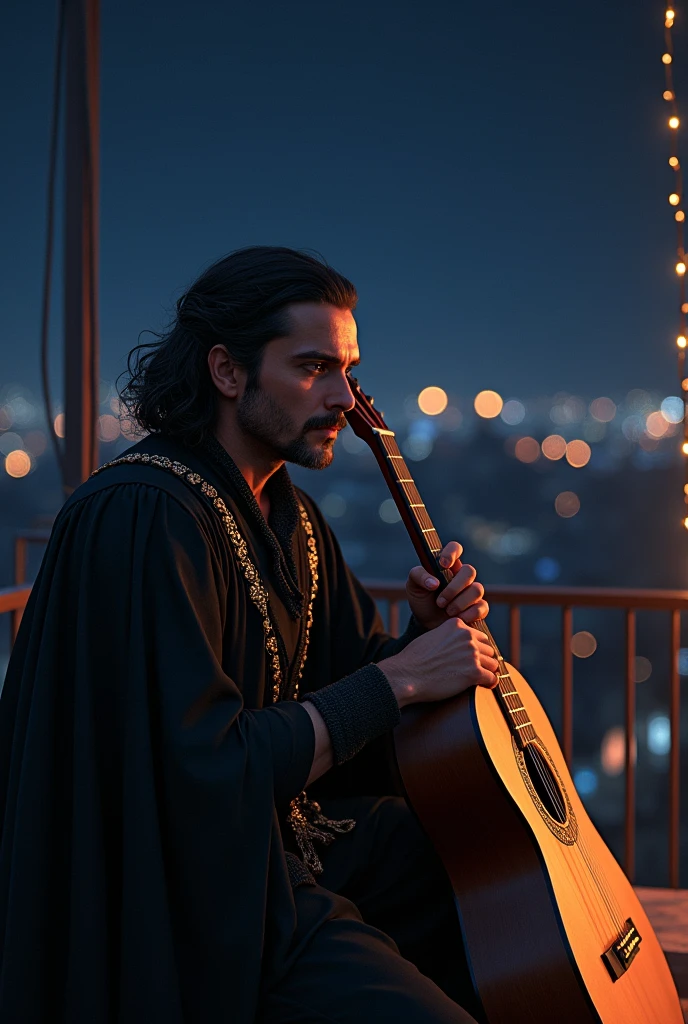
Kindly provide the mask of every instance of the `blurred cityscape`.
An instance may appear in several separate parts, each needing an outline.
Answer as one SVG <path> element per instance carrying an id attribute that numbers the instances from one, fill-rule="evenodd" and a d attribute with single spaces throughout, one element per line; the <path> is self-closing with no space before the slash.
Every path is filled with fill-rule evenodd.
<path id="1" fill-rule="evenodd" d="M 463 397 L 435 385 L 396 401 L 377 396 L 443 541 L 458 539 L 483 584 L 501 583 L 685 589 L 688 584 L 688 535 L 683 523 L 682 398 L 635 389 L 621 396 L 582 396 L 561 393 L 546 397 L 516 398 L 490 391 Z M 574 616 L 574 777 L 580 793 L 609 845 L 620 858 L 623 846 L 624 680 L 624 622 L 622 612 L 581 608 Z M 292 478 L 318 501 L 339 539 L 349 565 L 361 579 L 403 580 L 417 560 L 372 454 L 348 427 L 339 438 L 333 465 L 322 474 L 292 467 Z M 637 659 L 637 881 L 641 884 L 667 885 L 668 838 L 669 670 L 669 617 L 656 611 L 638 614 Z M 49 527 L 64 498 L 40 400 L 19 384 L 0 388 L 0 548 L 0 586 L 13 582 L 12 543 L 17 530 Z M 561 651 L 561 610 L 537 607 L 523 611 L 521 669 L 537 691 L 556 728 L 560 721 Z M 100 462 L 116 457 L 138 438 L 112 384 L 101 381 Z M 506 609 L 495 606 L 489 618 L 494 635 L 508 657 Z M 0 642 L 0 679 L 4 678 L 10 640 L 6 629 Z M 682 883 L 688 870 L 688 835 L 682 834 Z M 688 635 L 680 657 L 681 677 L 688 677 Z M 38 547 L 30 557 L 30 575 L 35 574 L 42 554 Z M 688 720 L 683 713 L 682 748 L 688 750 Z M 63 434 L 62 413 L 57 414 L 54 428 Z"/>

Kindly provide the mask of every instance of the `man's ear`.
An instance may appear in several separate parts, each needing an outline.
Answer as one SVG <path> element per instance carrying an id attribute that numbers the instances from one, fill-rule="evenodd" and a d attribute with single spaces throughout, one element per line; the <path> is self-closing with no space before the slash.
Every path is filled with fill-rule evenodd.
<path id="1" fill-rule="evenodd" d="M 245 369 L 233 360 L 224 346 L 218 344 L 212 348 L 208 354 L 208 365 L 212 381 L 222 395 L 228 398 L 235 399 L 242 395 L 246 374 Z"/>

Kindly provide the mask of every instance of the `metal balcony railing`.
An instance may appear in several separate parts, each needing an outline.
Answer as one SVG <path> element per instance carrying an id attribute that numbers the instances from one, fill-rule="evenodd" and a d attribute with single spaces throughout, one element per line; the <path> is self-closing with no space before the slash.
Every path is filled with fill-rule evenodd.
<path id="1" fill-rule="evenodd" d="M 688 591 L 646 590 L 570 587 L 495 585 L 486 588 L 486 597 L 491 605 L 507 604 L 509 615 L 509 643 L 507 659 L 516 669 L 520 668 L 521 607 L 528 605 L 559 607 L 561 611 L 562 722 L 560 736 L 561 746 L 567 762 L 571 766 L 573 730 L 573 655 L 571 641 L 573 633 L 573 609 L 578 607 L 615 608 L 625 611 L 625 795 L 624 868 L 631 881 L 635 873 L 635 770 L 634 741 L 636 726 L 636 694 L 635 671 L 636 643 L 636 615 L 639 610 L 660 610 L 670 615 L 670 681 L 669 826 L 669 878 L 672 889 L 679 887 L 680 819 L 680 691 L 679 660 L 681 613 L 688 610 Z M 388 604 L 388 629 L 394 636 L 399 634 L 400 607 L 406 600 L 404 583 L 367 579 L 365 586 L 374 598 Z"/>
<path id="2" fill-rule="evenodd" d="M 560 608 L 561 617 L 562 718 L 560 741 L 567 763 L 571 766 L 573 731 L 573 609 L 585 607 L 622 609 L 625 613 L 625 790 L 624 869 L 632 880 L 635 873 L 635 771 L 634 740 L 636 728 L 636 694 L 635 671 L 636 643 L 636 615 L 639 610 L 660 610 L 670 615 L 670 676 L 669 829 L 669 878 L 671 887 L 679 888 L 680 827 L 680 688 L 679 661 L 681 613 L 688 610 L 688 591 L 536 586 L 491 585 L 485 595 L 492 605 L 507 605 L 509 617 L 508 661 L 518 669 L 520 665 L 521 628 L 521 607 L 537 605 Z M 29 545 L 48 542 L 48 531 L 22 531 L 15 537 L 15 586 L 0 589 L 0 614 L 11 614 L 11 640 L 15 638 L 32 587 L 25 582 Z M 394 636 L 400 633 L 400 610 L 405 601 L 405 584 L 396 581 L 366 580 L 365 585 L 376 601 L 386 603 L 388 611 L 388 629 Z"/>

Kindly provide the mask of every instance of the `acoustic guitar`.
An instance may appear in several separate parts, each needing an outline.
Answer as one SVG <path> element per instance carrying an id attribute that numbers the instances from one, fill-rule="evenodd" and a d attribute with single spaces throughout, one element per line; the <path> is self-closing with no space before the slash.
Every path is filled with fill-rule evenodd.
<path id="1" fill-rule="evenodd" d="M 680 1003 L 664 954 L 631 884 L 593 825 L 577 793 L 556 736 L 543 707 L 522 675 L 503 659 L 484 620 L 475 623 L 494 647 L 499 666 L 496 688 L 475 687 L 445 702 L 407 707 L 394 737 L 399 771 L 410 804 L 440 856 L 451 882 L 477 1000 L 488 1024 L 684 1024 Z M 391 431 L 354 380 L 355 408 L 346 416 L 354 432 L 372 448 L 423 567 L 446 585 L 452 577 L 437 561 L 442 544 Z"/>

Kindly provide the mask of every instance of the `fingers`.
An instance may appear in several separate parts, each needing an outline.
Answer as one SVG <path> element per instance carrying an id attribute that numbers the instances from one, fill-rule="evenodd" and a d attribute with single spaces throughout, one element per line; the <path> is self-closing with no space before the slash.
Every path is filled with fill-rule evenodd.
<path id="1" fill-rule="evenodd" d="M 416 566 L 410 570 L 407 582 L 407 589 L 415 592 L 417 596 L 431 592 L 439 587 L 439 580 L 430 574 L 420 566 Z"/>
<path id="2" fill-rule="evenodd" d="M 483 668 L 480 668 L 480 677 L 477 682 L 477 685 L 492 689 L 496 687 L 499 681 L 496 673 Z"/>
<path id="3" fill-rule="evenodd" d="M 480 599 L 476 604 L 472 605 L 463 612 L 461 612 L 456 616 L 467 624 L 469 624 L 480 619 L 485 619 L 489 613 L 489 604 L 485 601 Z"/>
<path id="4" fill-rule="evenodd" d="M 445 545 L 440 553 L 439 560 L 443 568 L 449 568 L 457 570 L 461 567 L 460 557 L 463 552 L 463 547 L 457 541 L 452 541 Z"/>
<path id="5" fill-rule="evenodd" d="M 447 609 L 448 614 L 455 614 L 466 609 L 472 603 L 483 596 L 484 590 L 481 584 L 474 582 L 476 578 L 476 569 L 471 565 L 463 564 L 454 577 L 447 585 L 437 600 L 438 607 Z"/>
<path id="6" fill-rule="evenodd" d="M 492 688 L 498 684 L 499 661 L 495 656 L 495 649 L 481 630 L 469 627 L 471 635 L 471 644 L 475 652 L 476 674 L 476 684 Z"/>

